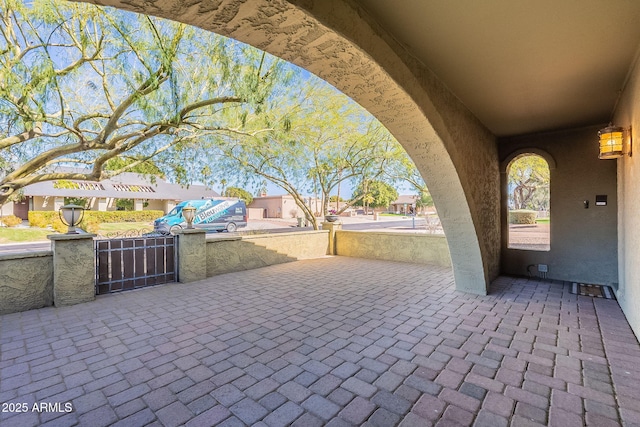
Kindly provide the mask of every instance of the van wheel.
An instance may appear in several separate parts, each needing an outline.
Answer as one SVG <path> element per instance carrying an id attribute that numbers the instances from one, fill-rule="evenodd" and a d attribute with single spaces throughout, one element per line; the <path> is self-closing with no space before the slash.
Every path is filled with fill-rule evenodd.
<path id="1" fill-rule="evenodd" d="M 174 235 L 179 233 L 180 230 L 182 230 L 182 227 L 178 225 L 177 225 L 170 227 L 170 234 Z"/>
<path id="2" fill-rule="evenodd" d="M 237 227 L 235 223 L 229 223 L 226 228 L 228 232 L 235 232 L 237 229 Z"/>

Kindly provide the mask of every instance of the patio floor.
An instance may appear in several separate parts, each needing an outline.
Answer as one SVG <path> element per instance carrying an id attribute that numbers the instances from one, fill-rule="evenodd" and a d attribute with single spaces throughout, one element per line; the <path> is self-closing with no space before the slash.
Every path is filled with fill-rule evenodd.
<path id="1" fill-rule="evenodd" d="M 501 277 L 493 284 L 490 296 L 482 297 L 455 292 L 450 269 L 341 257 L 333 257 L 283 264 L 262 269 L 217 276 L 197 283 L 168 285 L 98 297 L 96 301 L 70 307 L 42 309 L 0 316 L 0 425 L 24 427 L 42 425 L 202 426 L 217 425 L 318 426 L 322 425 L 421 426 L 439 425 L 514 426 L 552 425 L 561 427 L 640 425 L 640 347 L 615 301 L 571 295 L 567 284 Z"/>

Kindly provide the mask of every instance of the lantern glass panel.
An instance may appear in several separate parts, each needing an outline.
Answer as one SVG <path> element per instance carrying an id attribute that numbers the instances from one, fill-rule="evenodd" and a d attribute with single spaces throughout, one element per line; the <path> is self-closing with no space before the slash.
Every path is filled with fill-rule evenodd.
<path id="1" fill-rule="evenodd" d="M 604 159 L 621 157 L 624 153 L 623 152 L 624 143 L 623 142 L 623 131 L 618 129 L 612 130 L 602 130 L 600 134 L 599 147 L 599 158 Z"/>

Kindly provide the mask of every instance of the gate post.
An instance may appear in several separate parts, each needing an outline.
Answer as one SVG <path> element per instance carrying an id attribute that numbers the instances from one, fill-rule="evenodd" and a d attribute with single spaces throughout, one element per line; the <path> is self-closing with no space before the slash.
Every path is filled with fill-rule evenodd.
<path id="1" fill-rule="evenodd" d="M 333 222 L 324 221 L 322 224 L 322 230 L 329 230 L 329 239 L 328 246 L 327 255 L 337 255 L 336 246 L 336 230 L 342 230 L 342 222 Z"/>
<path id="2" fill-rule="evenodd" d="M 52 241 L 53 263 L 53 297 L 55 306 L 65 306 L 95 300 L 95 256 L 93 234 L 61 234 L 46 236 Z"/>
<path id="3" fill-rule="evenodd" d="M 182 229 L 178 235 L 178 280 L 181 284 L 205 279 L 207 271 L 206 235 L 206 231 L 202 229 Z"/>

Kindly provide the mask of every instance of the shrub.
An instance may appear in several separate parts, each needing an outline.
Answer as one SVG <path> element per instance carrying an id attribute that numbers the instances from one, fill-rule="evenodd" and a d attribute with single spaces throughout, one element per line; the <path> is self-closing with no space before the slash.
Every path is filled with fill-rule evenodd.
<path id="1" fill-rule="evenodd" d="M 16 216 L 12 215 L 1 216 L 0 220 L 5 226 L 9 227 L 13 227 L 18 225 L 22 223 L 22 219 Z"/>
<path id="2" fill-rule="evenodd" d="M 84 230 L 89 233 L 96 234 L 98 233 L 100 225 L 100 222 L 97 221 L 92 218 L 85 218 L 82 222 L 80 227 Z"/>
<path id="3" fill-rule="evenodd" d="M 46 228 L 49 226 L 53 226 L 54 218 L 58 218 L 58 213 L 51 211 L 29 211 L 28 214 L 29 225 L 33 227 Z"/>
<path id="4" fill-rule="evenodd" d="M 513 210 L 509 212 L 509 224 L 536 224 L 537 211 L 529 210 Z"/>
<path id="5" fill-rule="evenodd" d="M 152 221 L 164 215 L 163 211 L 157 210 L 147 210 L 145 211 L 85 211 L 83 219 L 78 227 L 88 232 L 95 232 L 101 223 L 139 222 L 145 222 Z M 59 215 L 57 211 L 29 211 L 29 224 L 34 227 L 44 228 L 51 227 L 55 230 L 61 232 L 66 232 L 67 228 L 59 219 Z"/>

